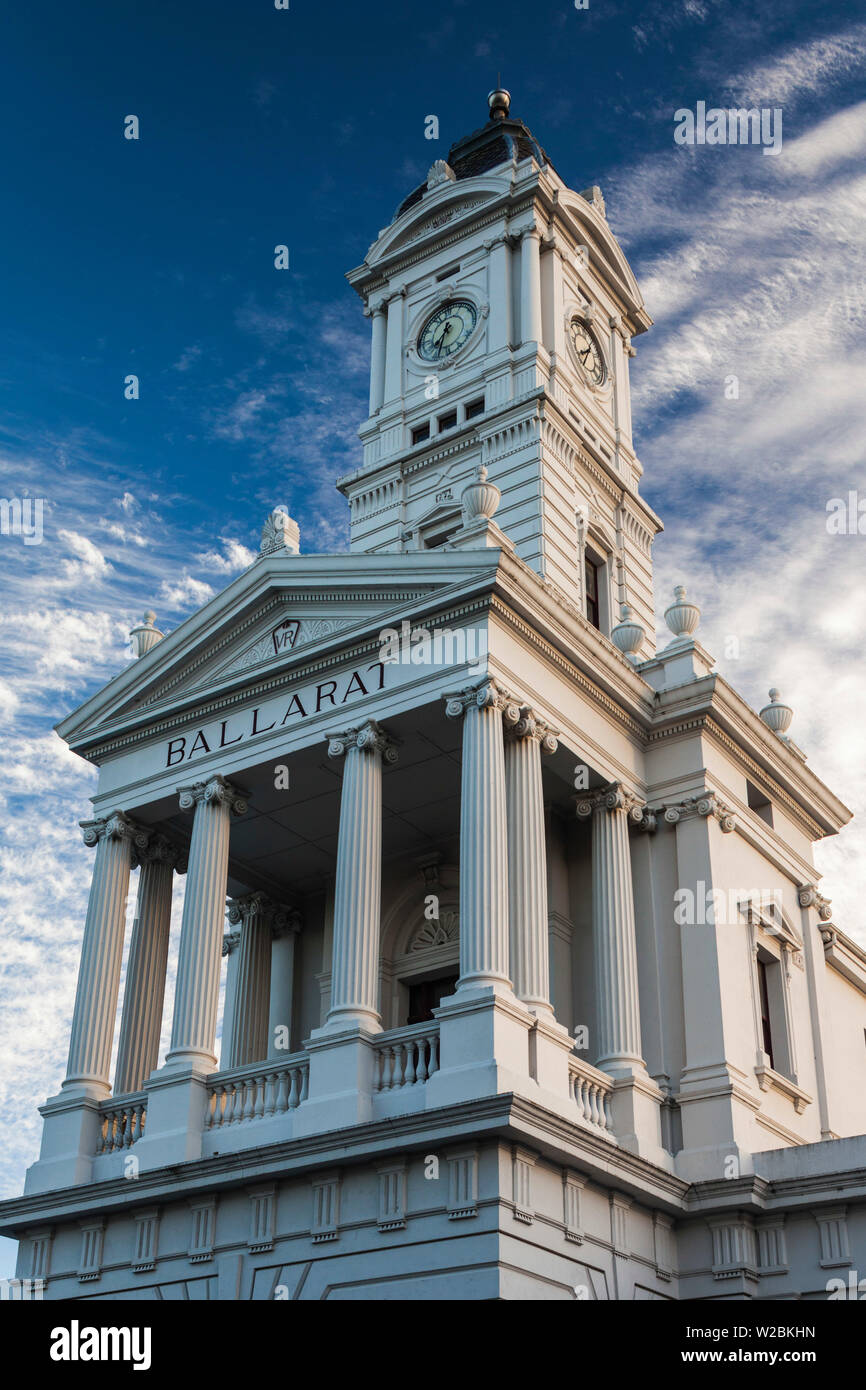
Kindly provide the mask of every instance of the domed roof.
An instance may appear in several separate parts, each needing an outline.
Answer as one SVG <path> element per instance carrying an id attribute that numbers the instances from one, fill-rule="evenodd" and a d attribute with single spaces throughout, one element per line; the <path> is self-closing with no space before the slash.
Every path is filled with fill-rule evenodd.
<path id="1" fill-rule="evenodd" d="M 543 149 L 525 124 L 509 114 L 510 94 L 498 88 L 488 98 L 491 115 L 485 125 L 454 143 L 449 149 L 447 161 L 457 181 L 476 177 L 514 159 L 518 161 L 531 156 L 542 166 L 551 162 Z M 428 185 L 425 181 L 410 193 L 398 207 L 394 220 L 421 201 Z"/>

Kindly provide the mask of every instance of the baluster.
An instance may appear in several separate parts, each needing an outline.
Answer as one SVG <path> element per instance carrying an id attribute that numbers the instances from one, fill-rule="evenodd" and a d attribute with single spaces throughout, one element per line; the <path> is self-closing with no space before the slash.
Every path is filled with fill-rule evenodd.
<path id="1" fill-rule="evenodd" d="M 287 1068 L 283 1067 L 277 1075 L 277 1092 L 275 1109 L 277 1114 L 285 1113 L 290 1107 L 289 1082 L 290 1078 L 290 1074 Z"/>
<path id="2" fill-rule="evenodd" d="M 406 1054 L 406 1064 L 403 1085 L 410 1086 L 415 1083 L 416 1077 L 415 1057 L 416 1039 L 411 1039 L 405 1044 Z"/>
<path id="3" fill-rule="evenodd" d="M 580 1113 L 583 1119 L 588 1119 L 588 1114 L 586 1088 L 586 1081 L 584 1077 L 577 1073 L 575 1080 L 575 1088 L 577 1101 Z"/>
<path id="4" fill-rule="evenodd" d="M 251 1078 L 244 1078 L 243 1085 L 245 1095 L 245 1099 L 241 1117 L 242 1121 L 249 1121 L 253 1118 L 255 1093 L 255 1081 Z"/>
<path id="5" fill-rule="evenodd" d="M 299 1101 L 298 1087 L 299 1087 L 299 1076 L 297 1068 L 292 1068 L 289 1074 L 290 1082 L 290 1088 L 287 1105 L 289 1109 L 297 1108 Z"/>
<path id="6" fill-rule="evenodd" d="M 592 1122 L 596 1127 L 600 1127 L 600 1088 L 597 1083 L 593 1083 L 591 1090 L 592 1104 Z"/>
<path id="7" fill-rule="evenodd" d="M 239 1088 L 237 1082 L 231 1081 L 226 1085 L 226 1097 L 227 1095 L 224 1123 L 228 1125 L 235 1123 L 239 1118 Z"/>
<path id="8" fill-rule="evenodd" d="M 277 1079 L 277 1074 L 274 1072 L 267 1074 L 264 1080 L 264 1117 L 271 1117 L 275 1112 L 275 1106 Z"/>
<path id="9" fill-rule="evenodd" d="M 131 1147 L 134 1141 L 133 1127 L 134 1117 L 134 1109 L 130 1106 L 124 1107 L 124 1147 Z"/>
<path id="10" fill-rule="evenodd" d="M 304 1063 L 299 1067 L 301 1082 L 301 1091 L 299 1100 L 299 1104 L 304 1102 L 308 1098 L 309 1078 L 309 1063 Z"/>
<path id="11" fill-rule="evenodd" d="M 405 1043 L 399 1043 L 394 1046 L 394 1064 L 393 1087 L 400 1088 L 404 1084 L 403 1075 L 405 1060 Z"/>
<path id="12" fill-rule="evenodd" d="M 107 1131 L 108 1119 L 104 1115 L 101 1120 L 100 1133 L 97 1148 L 97 1155 L 106 1152 L 107 1146 Z"/>
<path id="13" fill-rule="evenodd" d="M 604 1092 L 602 1098 L 602 1105 L 601 1120 L 602 1126 L 606 1131 L 612 1129 L 610 1111 L 610 1092 Z"/>
<path id="14" fill-rule="evenodd" d="M 427 1063 L 427 1052 L 429 1040 L 421 1037 L 418 1041 L 418 1062 L 416 1080 L 417 1084 L 422 1084 L 426 1081 L 428 1076 Z"/>
<path id="15" fill-rule="evenodd" d="M 434 1075 L 439 1069 L 438 1051 L 439 1037 L 438 1033 L 434 1033 L 429 1036 L 430 1053 L 428 1069 L 428 1079 Z"/>
<path id="16" fill-rule="evenodd" d="M 112 1110 L 109 1115 L 108 1124 L 108 1133 L 109 1137 L 108 1146 L 108 1151 L 111 1152 L 119 1146 L 117 1142 L 117 1128 L 118 1120 L 116 1111 Z"/>
<path id="17" fill-rule="evenodd" d="M 255 1095 L 255 1102 L 253 1118 L 259 1119 L 263 1116 L 264 1110 L 264 1100 L 265 1076 L 253 1078 L 253 1084 Z"/>

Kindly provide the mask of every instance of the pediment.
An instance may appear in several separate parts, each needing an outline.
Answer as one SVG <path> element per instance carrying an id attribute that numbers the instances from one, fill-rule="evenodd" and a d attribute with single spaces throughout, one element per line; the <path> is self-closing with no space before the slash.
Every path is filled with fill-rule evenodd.
<path id="1" fill-rule="evenodd" d="M 156 723 L 209 701 L 235 698 L 240 691 L 281 677 L 282 671 L 299 673 L 345 646 L 348 654 L 356 643 L 369 645 L 370 638 L 437 592 L 456 593 L 490 567 L 489 557 L 443 555 L 431 552 L 412 554 L 312 556 L 271 559 L 258 562 L 141 657 L 131 663 L 73 713 L 57 725 L 58 734 L 79 751 L 100 745 L 107 736 L 115 743 L 145 724 Z"/>
<path id="2" fill-rule="evenodd" d="M 370 266 L 390 253 L 442 228 L 500 196 L 503 190 L 501 178 L 487 176 L 445 185 L 428 191 L 419 203 L 401 216 L 369 249 L 366 261 Z"/>

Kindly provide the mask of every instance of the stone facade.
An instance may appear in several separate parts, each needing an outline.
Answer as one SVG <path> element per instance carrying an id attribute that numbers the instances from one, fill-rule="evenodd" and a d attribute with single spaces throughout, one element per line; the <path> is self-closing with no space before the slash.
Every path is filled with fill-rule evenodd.
<path id="1" fill-rule="evenodd" d="M 628 402 L 628 356 L 650 322 L 596 190 L 571 192 L 498 92 L 490 122 L 440 160 L 350 277 L 372 318 L 371 402 L 362 469 L 339 484 L 351 503 L 352 546 L 348 555 L 301 555 L 298 527 L 282 508 L 268 518 L 256 562 L 174 632 L 138 644 L 139 659 L 58 727 L 70 747 L 99 766 L 99 787 L 83 834 L 95 857 L 65 1081 L 43 1107 L 43 1144 L 21 1196 L 0 1207 L 1 1230 L 20 1239 L 19 1277 L 44 1280 L 47 1298 L 535 1299 L 824 1298 L 855 1286 L 866 1263 L 866 1091 L 849 1083 L 862 1061 L 866 956 L 840 929 L 816 880 L 811 845 L 850 819 L 787 733 L 792 714 L 775 692 L 759 715 L 719 678 L 696 635 L 700 611 L 681 588 L 665 613 L 672 640 L 655 651 L 650 544 L 659 524 L 640 497 Z M 170 1045 L 159 1057 L 172 892 L 186 874 Z M 113 1083 L 110 1071 L 130 884 L 137 894 Z"/>

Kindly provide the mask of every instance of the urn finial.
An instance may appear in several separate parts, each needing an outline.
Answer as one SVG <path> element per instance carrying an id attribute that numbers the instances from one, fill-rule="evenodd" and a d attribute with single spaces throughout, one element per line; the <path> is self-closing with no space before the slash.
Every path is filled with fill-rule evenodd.
<path id="1" fill-rule="evenodd" d="M 760 710 L 759 716 L 767 726 L 781 738 L 787 742 L 786 733 L 794 717 L 792 708 L 781 701 L 780 691 L 776 688 L 771 688 L 769 694 L 771 703 Z"/>
<path id="2" fill-rule="evenodd" d="M 157 642 L 163 638 L 164 634 L 155 627 L 156 614 L 151 609 L 144 613 L 142 622 L 131 630 L 129 635 L 131 640 L 136 658 L 144 656 Z"/>
<path id="3" fill-rule="evenodd" d="M 611 639 L 626 658 L 633 664 L 637 664 L 638 660 L 637 654 L 643 642 L 645 635 L 645 630 L 635 617 L 629 604 L 625 603 L 621 605 L 621 621 L 611 630 Z"/>
<path id="4" fill-rule="evenodd" d="M 475 481 L 468 484 L 461 493 L 461 505 L 464 526 L 468 526 L 482 519 L 490 520 L 498 508 L 501 497 L 501 490 L 495 485 L 487 482 L 488 470 L 483 464 L 479 464 Z"/>
<path id="5" fill-rule="evenodd" d="M 664 617 L 667 625 L 673 634 L 675 642 L 684 642 L 690 639 L 697 628 L 701 614 L 700 608 L 695 604 L 687 601 L 685 585 L 677 585 L 674 590 L 674 602 L 665 610 Z"/>

